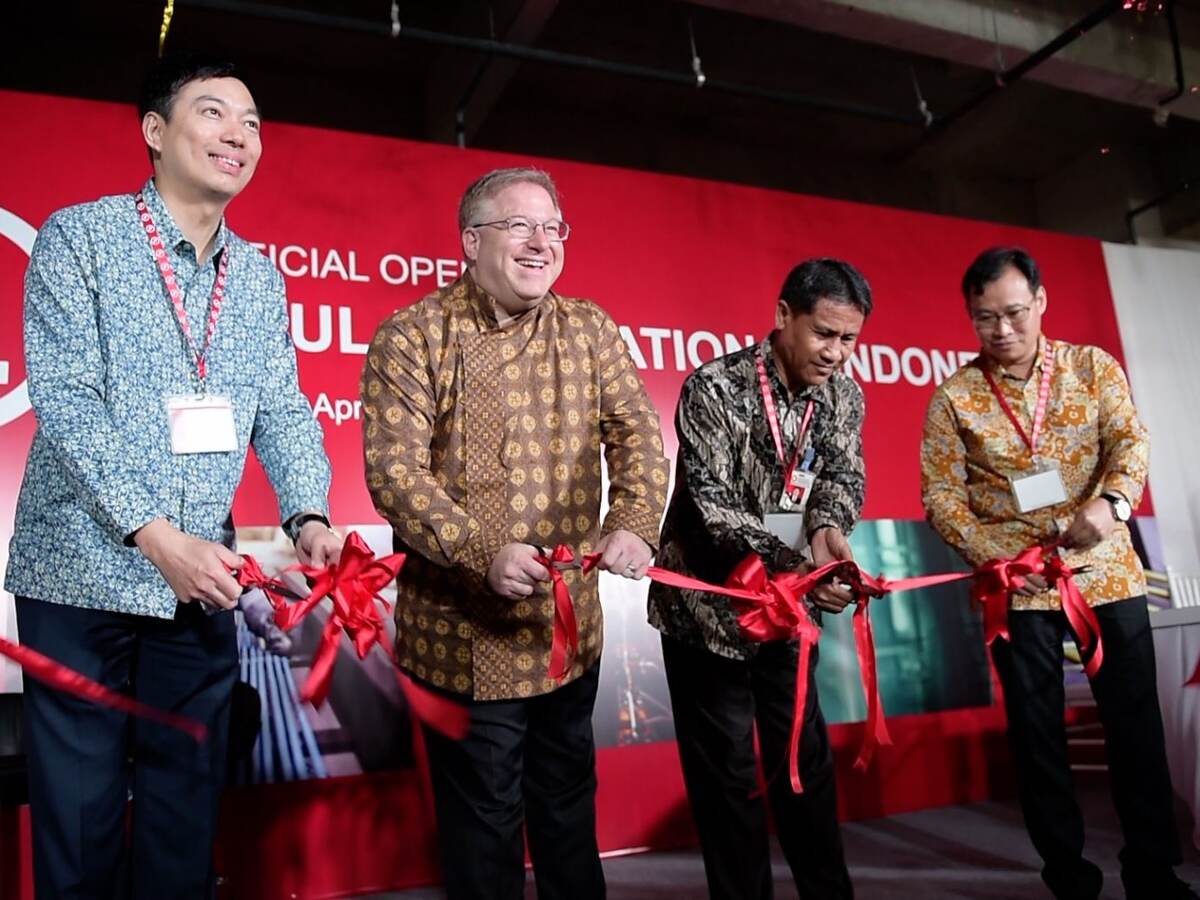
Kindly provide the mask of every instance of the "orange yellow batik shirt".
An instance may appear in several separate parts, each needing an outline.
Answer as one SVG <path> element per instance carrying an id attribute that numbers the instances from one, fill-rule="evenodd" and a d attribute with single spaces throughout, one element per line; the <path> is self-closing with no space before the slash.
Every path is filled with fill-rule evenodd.
<path id="1" fill-rule="evenodd" d="M 491 560 L 506 543 L 567 544 L 578 553 L 589 553 L 602 535 L 623 528 L 656 547 L 669 478 L 658 418 L 614 321 L 592 302 L 550 294 L 533 309 L 500 326 L 491 300 L 469 275 L 393 315 L 381 325 L 372 341 L 362 379 L 366 478 L 376 509 L 394 528 L 396 548 L 409 553 L 397 583 L 397 651 L 402 668 L 437 686 L 484 701 L 530 697 L 558 687 L 548 676 L 554 605 L 548 581 L 540 584 L 530 599 L 504 600 L 484 587 Z M 565 680 L 575 679 L 600 658 L 603 630 L 596 575 L 564 572 L 574 603 L 581 646 Z M 602 446 L 609 480 L 609 510 L 601 523 Z"/>
<path id="2" fill-rule="evenodd" d="M 1079 508 L 1105 491 L 1121 493 L 1136 508 L 1146 480 L 1149 448 L 1148 435 L 1134 408 L 1125 374 L 1112 356 L 1098 348 L 1053 341 L 1054 370 L 1045 422 L 1037 447 L 1040 458 L 1057 462 L 1067 498 L 1063 504 L 1026 513 L 1018 512 L 1008 477 L 1028 472 L 1035 466 L 1029 449 L 1007 417 L 983 374 L 986 365 L 1028 435 L 1042 375 L 1046 337 L 1040 337 L 1037 360 L 1029 379 L 1018 379 L 982 356 L 960 369 L 936 389 L 928 409 L 921 451 L 922 497 L 930 525 L 973 567 L 992 558 L 1010 557 L 1065 530 Z M 1118 522 L 1109 538 L 1088 551 L 1063 553 L 1072 567 L 1090 567 L 1075 579 L 1090 606 L 1108 603 L 1145 593 L 1145 579 L 1126 524 Z M 1013 595 L 1013 609 L 1060 609 L 1057 591 L 1029 597 Z"/>

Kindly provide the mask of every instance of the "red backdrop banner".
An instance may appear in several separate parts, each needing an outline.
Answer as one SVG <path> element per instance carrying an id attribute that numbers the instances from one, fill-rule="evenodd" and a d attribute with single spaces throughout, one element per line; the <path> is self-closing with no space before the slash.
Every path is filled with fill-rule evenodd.
<path id="1" fill-rule="evenodd" d="M 696 364 L 763 335 L 770 329 L 778 290 L 791 266 L 809 256 L 837 256 L 855 263 L 872 284 L 876 305 L 850 369 L 864 386 L 868 409 L 865 438 L 869 477 L 865 518 L 921 519 L 917 474 L 920 429 L 931 388 L 977 348 L 957 290 L 962 271 L 980 249 L 998 243 L 1021 243 L 1040 261 L 1050 296 L 1046 328 L 1055 337 L 1100 345 L 1121 357 L 1118 332 L 1099 242 L 1087 239 L 710 182 L 524 156 L 482 152 L 267 122 L 262 163 L 250 187 L 230 206 L 229 222 L 244 238 L 261 245 L 286 274 L 303 388 L 314 403 L 334 469 L 332 517 L 343 524 L 376 521 L 363 481 L 357 386 L 367 344 L 382 318 L 456 277 L 461 259 L 455 216 L 459 194 L 474 177 L 496 166 L 533 163 L 551 171 L 561 188 L 564 216 L 573 226 L 559 291 L 597 300 L 620 325 L 669 433 L 680 384 Z M 140 187 L 149 169 L 132 107 L 0 91 L 0 109 L 40 138 L 17 143 L 0 178 L 0 210 L 36 229 L 58 207 Z M 0 241 L 0 357 L 8 372 L 0 381 L 0 405 L 24 380 L 20 333 L 22 279 L 27 256 L 2 226 L 6 240 Z M 10 527 L 12 506 L 32 428 L 32 415 L 0 424 L 0 531 Z M 275 523 L 278 513 L 262 472 L 251 466 L 234 510 L 239 525 Z"/>

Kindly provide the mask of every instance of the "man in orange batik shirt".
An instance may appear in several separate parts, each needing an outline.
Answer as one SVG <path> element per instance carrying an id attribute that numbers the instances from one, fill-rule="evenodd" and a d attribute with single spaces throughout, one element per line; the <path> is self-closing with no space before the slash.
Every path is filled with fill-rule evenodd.
<path id="1" fill-rule="evenodd" d="M 974 567 L 994 558 L 1011 558 L 1032 545 L 1058 539 L 1063 557 L 1072 568 L 1087 568 L 1075 580 L 1099 622 L 1105 655 L 1091 685 L 1105 730 L 1113 797 L 1126 841 L 1120 855 L 1122 879 L 1128 898 L 1184 898 L 1197 896 L 1172 871 L 1181 859 L 1155 684 L 1155 660 L 1145 596 L 1145 578 L 1126 525 L 1145 485 L 1149 444 L 1120 365 L 1105 350 L 1048 339 L 1040 328 L 1048 300 L 1036 262 L 1023 249 L 1002 247 L 984 251 L 967 270 L 961 288 L 981 346 L 981 356 L 938 387 L 927 412 L 921 455 L 923 501 L 931 526 Z M 1008 639 L 993 642 L 993 658 L 1004 691 L 1009 737 L 1027 829 L 1044 865 L 1041 876 L 1056 898 L 1097 898 L 1102 890 L 1102 870 L 1083 857 L 1084 826 L 1069 770 L 1064 721 L 1063 638 L 1070 630 L 1056 590 L 1033 574 L 1011 594 Z"/>

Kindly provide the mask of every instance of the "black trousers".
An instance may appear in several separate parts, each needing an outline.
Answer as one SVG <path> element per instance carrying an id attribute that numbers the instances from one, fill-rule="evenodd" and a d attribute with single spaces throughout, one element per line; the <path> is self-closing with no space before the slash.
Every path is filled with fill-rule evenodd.
<path id="1" fill-rule="evenodd" d="M 224 612 L 208 616 L 195 605 L 181 605 L 173 621 L 79 608 L 18 597 L 16 608 L 20 642 L 111 688 L 132 693 L 140 701 L 199 720 L 209 726 L 209 739 L 201 744 L 178 731 L 71 697 L 27 677 L 24 682 L 25 750 L 29 774 L 36 897 L 47 898 L 206 898 L 213 896 L 212 850 L 224 773 L 228 714 L 237 665 L 234 615 Z M 132 820 L 127 844 L 126 819 L 130 790 L 132 794 Z"/>
<path id="2" fill-rule="evenodd" d="M 701 844 L 710 896 L 724 900 L 757 900 L 773 896 L 766 808 L 758 793 L 752 729 L 757 721 L 768 795 L 780 843 L 802 900 L 839 900 L 853 895 L 840 834 L 832 752 L 813 677 L 817 662 L 816 647 L 810 659 L 809 684 L 801 742 L 800 771 L 805 792 L 793 794 L 787 770 L 788 743 L 793 713 L 798 652 L 793 642 L 764 643 L 750 661 L 731 660 L 663 635 L 663 653 L 685 783 Z"/>
<path id="3" fill-rule="evenodd" d="M 538 896 L 542 900 L 599 900 L 605 896 L 605 883 L 598 850 L 595 821 L 595 748 L 591 721 L 600 669 L 599 662 L 578 679 L 550 693 L 528 699 L 470 703 L 471 725 L 466 739 L 454 742 L 426 728 L 425 733 L 433 786 L 443 871 L 449 900 L 517 900 L 524 896 L 524 826 L 532 859 Z"/>
<path id="4" fill-rule="evenodd" d="M 1164 897 L 1176 879 L 1171 868 L 1181 862 L 1156 684 L 1154 648 L 1144 595 L 1095 608 L 1103 643 L 1103 665 L 1091 685 L 1103 726 L 1113 799 L 1126 841 L 1120 855 L 1123 882 L 1130 897 Z M 1004 691 L 1010 749 L 1015 763 L 1024 818 L 1034 846 L 1044 861 L 1043 878 L 1057 898 L 1095 898 L 1101 890 L 1102 874 L 1096 866 L 1083 858 L 1084 824 L 1069 769 L 1065 728 L 1062 642 L 1069 629 L 1064 613 L 1053 611 L 1015 611 L 1009 614 L 1010 642 L 994 642 L 993 657 Z"/>

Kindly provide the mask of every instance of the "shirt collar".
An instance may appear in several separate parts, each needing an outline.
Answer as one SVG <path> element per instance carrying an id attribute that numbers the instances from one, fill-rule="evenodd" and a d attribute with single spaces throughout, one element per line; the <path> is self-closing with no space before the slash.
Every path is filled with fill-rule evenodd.
<path id="1" fill-rule="evenodd" d="M 187 241 L 179 228 L 156 187 L 153 177 L 147 180 L 142 190 L 144 198 L 164 245 L 177 253 L 180 251 L 180 245 Z M 227 243 L 227 231 L 224 216 L 222 216 L 216 234 L 210 259 L 214 261 L 218 260 Z M 197 253 L 199 248 L 193 248 L 193 254 Z"/>
<path id="2" fill-rule="evenodd" d="M 470 268 L 462 275 L 467 288 L 467 298 L 479 321 L 481 332 L 501 328 L 496 312 L 497 302 L 475 279 Z M 535 321 L 529 317 L 546 307 L 556 296 L 552 290 L 543 300 L 526 312 L 509 321 L 505 328 L 520 323 Z"/>
<path id="3" fill-rule="evenodd" d="M 758 347 L 764 359 L 769 382 L 774 393 L 793 404 L 802 400 L 813 400 L 821 403 L 828 401 L 832 380 L 837 375 L 837 371 L 821 385 L 805 385 L 790 396 L 780 373 L 780 364 L 771 344 L 773 332 L 759 343 Z"/>
<path id="4" fill-rule="evenodd" d="M 978 359 L 982 365 L 995 376 L 1011 378 L 1024 382 L 1029 379 L 1018 379 L 1007 371 L 1001 364 L 990 357 L 981 349 Z M 1045 334 L 1039 334 L 1035 359 L 1030 378 L 1041 373 L 1045 359 L 1046 339 Z"/>

